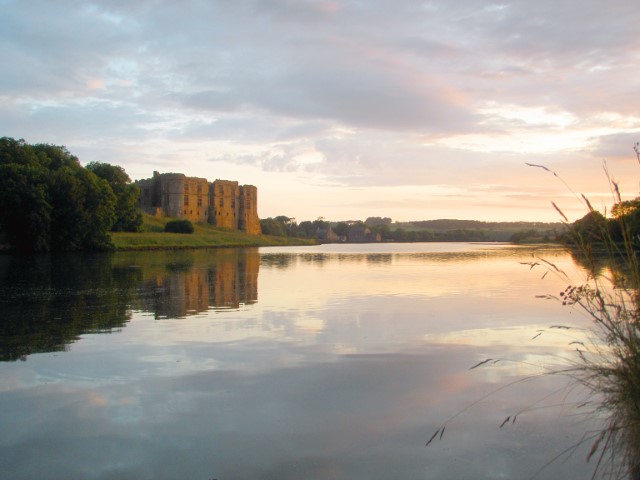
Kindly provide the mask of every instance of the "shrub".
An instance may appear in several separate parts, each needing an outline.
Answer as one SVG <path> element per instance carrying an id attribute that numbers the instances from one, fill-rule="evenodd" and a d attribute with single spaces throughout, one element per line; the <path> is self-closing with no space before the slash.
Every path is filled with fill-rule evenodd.
<path id="1" fill-rule="evenodd" d="M 194 232 L 194 227 L 192 223 L 188 220 L 172 220 L 167 223 L 164 230 L 165 232 L 176 233 L 190 234 Z"/>

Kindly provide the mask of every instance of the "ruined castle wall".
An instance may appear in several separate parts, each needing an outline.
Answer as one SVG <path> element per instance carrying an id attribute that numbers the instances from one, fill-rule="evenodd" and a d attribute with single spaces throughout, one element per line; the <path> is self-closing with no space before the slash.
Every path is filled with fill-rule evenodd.
<path id="1" fill-rule="evenodd" d="M 156 216 L 162 216 L 163 212 L 161 202 L 159 179 L 159 172 L 154 172 L 153 178 L 135 181 L 135 183 L 139 189 L 140 193 L 138 199 L 138 207 L 145 213 Z"/>
<path id="2" fill-rule="evenodd" d="M 237 181 L 215 180 L 209 188 L 211 204 L 209 221 L 215 226 L 234 229 L 239 229 L 238 219 L 239 209 L 239 187 Z"/>
<path id="3" fill-rule="evenodd" d="M 182 174 L 177 174 L 169 173 L 160 175 L 158 178 L 161 202 L 160 202 L 165 216 L 181 218 L 185 218 L 183 206 L 184 202 L 183 193 L 186 176 Z"/>
<path id="4" fill-rule="evenodd" d="M 203 223 L 208 221 L 209 215 L 209 186 L 206 179 L 193 177 L 186 177 L 184 181 L 182 196 L 183 196 L 183 217 L 195 223 Z"/>
<path id="5" fill-rule="evenodd" d="M 240 206 L 238 228 L 250 234 L 260 234 L 261 232 L 260 224 L 257 209 L 257 187 L 250 185 L 244 185 L 240 187 L 240 196 L 239 194 Z"/>
<path id="6" fill-rule="evenodd" d="M 232 229 L 240 229 L 252 234 L 260 234 L 260 227 L 257 209 L 257 187 L 249 185 L 239 186 L 237 181 L 219 180 L 209 183 L 204 178 L 190 177 L 177 173 L 168 173 L 162 174 L 154 172 L 153 178 L 135 181 L 140 190 L 138 205 L 143 212 L 151 215 L 184 218 L 196 223 L 202 223 L 207 222 L 217 226 Z"/>

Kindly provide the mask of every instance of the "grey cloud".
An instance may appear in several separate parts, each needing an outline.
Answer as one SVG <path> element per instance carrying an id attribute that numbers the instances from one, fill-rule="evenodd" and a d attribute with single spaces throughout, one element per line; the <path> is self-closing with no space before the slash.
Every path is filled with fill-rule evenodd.
<path id="1" fill-rule="evenodd" d="M 471 126 L 472 115 L 467 111 L 442 99 L 442 91 L 426 83 L 419 85 L 408 85 L 395 76 L 396 72 L 375 71 L 364 68 L 311 69 L 294 74 L 285 79 L 277 104 L 272 96 L 266 99 L 275 110 L 281 108 L 290 115 L 317 116 L 327 119 L 334 119 L 350 126 L 376 128 L 388 130 L 406 130 L 449 131 L 453 129 L 467 130 Z"/>
<path id="2" fill-rule="evenodd" d="M 255 0 L 247 2 L 116 1 L 112 2 L 21 2 L 4 0 L 0 28 L 0 58 L 7 67 L 0 79 L 0 125 L 5 132 L 34 141 L 54 141 L 67 145 L 154 138 L 185 142 L 224 140 L 244 146 L 264 144 L 261 153 L 238 157 L 222 152 L 215 157 L 277 171 L 304 170 L 327 176 L 328 182 L 367 185 L 477 181 L 490 184 L 491 176 L 501 178 L 521 165 L 507 166 L 517 157 L 478 155 L 459 150 L 415 147 L 412 135 L 427 134 L 432 141 L 439 136 L 467 133 L 526 131 L 531 126 L 511 120 L 486 124 L 474 110 L 487 102 L 564 109 L 587 125 L 604 112 L 634 115 L 640 86 L 636 78 L 637 27 L 639 14 L 633 2 L 588 0 L 583 2 L 514 0 L 492 5 L 480 0 L 458 2 L 332 1 Z M 318 165 L 297 165 L 295 155 L 314 147 L 325 157 Z M 594 141 L 597 156 L 611 151 L 607 138 Z M 336 139 L 335 131 L 341 127 L 355 133 Z"/>
<path id="3" fill-rule="evenodd" d="M 103 101 L 90 101 L 86 103 L 75 103 L 64 105 L 39 105 L 34 103 L 27 112 L 11 104 L 0 106 L 0 129 L 8 134 L 16 136 L 24 136 L 31 131 L 38 134 L 38 138 L 27 138 L 32 142 L 46 141 L 61 144 L 67 143 L 71 138 L 75 141 L 84 140 L 94 140 L 98 131 L 103 141 L 114 142 L 122 142 L 135 139 L 141 141 L 149 137 L 152 133 L 140 128 L 141 124 L 149 124 L 160 121 L 158 117 L 146 112 L 139 111 L 135 106 L 114 104 Z"/>
<path id="4" fill-rule="evenodd" d="M 1 91 L 40 97 L 63 93 L 76 95 L 80 92 L 86 93 L 85 82 L 93 76 L 99 76 L 108 60 L 128 54 L 133 31 L 127 26 L 133 21 L 126 19 L 115 28 L 112 22 L 96 14 L 89 4 L 78 2 L 59 2 L 54 5 L 48 2 L 9 2 L 12 8 L 5 8 L 0 30 L 1 45 L 0 57 L 11 66 L 0 80 Z"/>
<path id="5" fill-rule="evenodd" d="M 604 159 L 622 159 L 627 161 L 635 156 L 633 149 L 637 142 L 640 142 L 640 131 L 626 133 L 628 132 L 602 136 L 594 139 L 597 143 L 593 155 L 601 157 Z"/>
<path id="6" fill-rule="evenodd" d="M 323 0 L 319 1 L 301 0 L 264 0 L 254 2 L 254 7 L 265 15 L 273 18 L 278 21 L 287 23 L 292 22 L 314 23 L 320 21 L 326 21 L 334 19 L 334 15 L 342 8 L 339 2 Z"/>

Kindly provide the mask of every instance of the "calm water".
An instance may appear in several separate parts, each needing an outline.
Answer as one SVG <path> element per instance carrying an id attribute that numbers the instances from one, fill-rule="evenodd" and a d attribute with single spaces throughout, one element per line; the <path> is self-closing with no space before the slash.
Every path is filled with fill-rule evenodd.
<path id="1" fill-rule="evenodd" d="M 482 398 L 505 384 L 541 373 L 546 366 L 567 365 L 575 330 L 549 329 L 553 324 L 583 328 L 589 323 L 575 312 L 536 295 L 561 292 L 568 282 L 522 264 L 541 256 L 581 282 L 580 271 L 562 251 L 476 244 L 407 244 L 300 247 L 24 258 L 0 256 L 0 477 L 14 479 L 181 479 L 185 480 L 275 479 L 527 479 L 594 425 L 574 408 L 582 392 L 566 389 L 567 380 L 557 376 L 537 376 Z M 537 478 L 588 479 L 593 466 L 585 463 L 589 445 L 549 466 Z M 426 441 L 445 420 L 470 406 L 446 427 L 445 435 L 425 448 Z M 486 358 L 504 359 L 495 365 L 469 370 Z M 499 428 L 505 418 L 518 413 L 517 421 Z"/>

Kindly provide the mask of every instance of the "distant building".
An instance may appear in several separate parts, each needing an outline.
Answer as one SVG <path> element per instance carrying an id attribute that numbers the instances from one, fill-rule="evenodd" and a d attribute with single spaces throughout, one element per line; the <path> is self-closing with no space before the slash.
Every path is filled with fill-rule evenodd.
<path id="1" fill-rule="evenodd" d="M 332 243 L 339 242 L 340 238 L 333 230 L 330 225 L 326 228 L 318 228 L 316 231 L 315 236 L 318 241 L 326 243 Z"/>
<path id="2" fill-rule="evenodd" d="M 250 185 L 238 185 L 237 181 L 217 180 L 210 183 L 205 178 L 190 177 L 177 173 L 162 173 L 154 172 L 153 177 L 135 182 L 140 190 L 138 205 L 143 212 L 156 216 L 166 216 L 186 219 L 196 223 L 209 223 L 217 226 L 244 231 L 251 234 L 261 234 L 257 208 L 257 187 Z"/>

